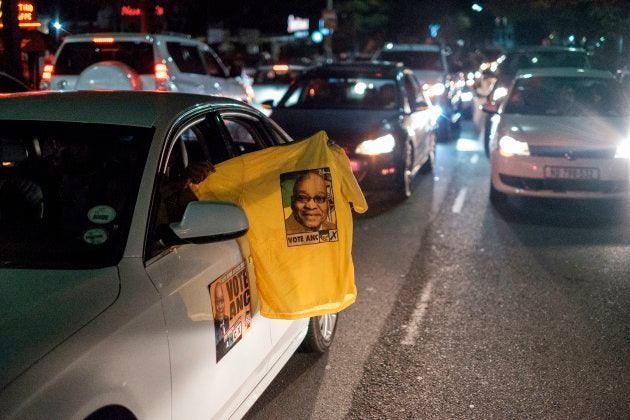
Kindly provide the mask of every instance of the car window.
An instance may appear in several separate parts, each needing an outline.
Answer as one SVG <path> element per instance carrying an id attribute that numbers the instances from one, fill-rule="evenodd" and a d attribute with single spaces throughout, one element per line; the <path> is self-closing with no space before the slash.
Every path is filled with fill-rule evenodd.
<path id="1" fill-rule="evenodd" d="M 139 74 L 153 74 L 154 70 L 154 58 L 153 45 L 149 42 L 119 41 L 117 42 L 70 42 L 63 44 L 56 58 L 55 65 L 55 73 L 66 75 L 78 75 L 91 65 L 99 62 L 111 60 L 122 62 L 132 68 Z"/>
<path id="2" fill-rule="evenodd" d="M 207 74 L 217 77 L 225 77 L 225 71 L 223 67 L 219 62 L 217 58 L 210 51 L 204 50 L 202 53 L 206 63 L 207 69 Z"/>
<path id="3" fill-rule="evenodd" d="M 533 77 L 517 80 L 509 96 L 505 106 L 504 112 L 508 114 L 514 113 L 529 115 L 564 116 L 579 116 L 594 115 L 612 117 L 619 117 L 629 115 L 628 101 L 620 91 L 618 81 L 611 79 L 576 77 Z"/>
<path id="4" fill-rule="evenodd" d="M 4 121 L 0 125 L 0 157 L 2 161 L 0 170 L 0 265 L 27 267 L 66 268 L 90 268 L 114 265 L 120 260 L 126 240 L 138 190 L 152 136 L 153 130 L 122 126 L 70 123 Z"/>
<path id="5" fill-rule="evenodd" d="M 343 77 L 331 76 L 329 77 L 305 78 L 298 81 L 293 85 L 279 105 L 281 107 L 292 108 L 327 109 L 370 109 L 377 110 L 394 109 L 402 105 L 402 96 L 394 78 L 351 77 Z"/>
<path id="6" fill-rule="evenodd" d="M 168 52 L 172 57 L 176 65 L 181 72 L 186 73 L 201 74 L 205 75 L 207 72 L 198 49 L 196 45 L 185 45 L 178 42 L 167 42 L 166 44 Z"/>
<path id="7" fill-rule="evenodd" d="M 222 118 L 229 135 L 233 151 L 237 155 L 263 149 L 267 144 L 266 137 L 261 125 L 260 121 L 251 116 L 228 114 L 223 114 Z"/>

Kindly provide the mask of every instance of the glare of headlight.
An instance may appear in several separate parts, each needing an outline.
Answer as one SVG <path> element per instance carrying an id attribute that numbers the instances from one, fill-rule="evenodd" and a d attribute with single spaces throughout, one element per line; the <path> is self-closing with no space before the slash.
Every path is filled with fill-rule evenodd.
<path id="1" fill-rule="evenodd" d="M 365 155 L 378 155 L 392 152 L 395 146 L 395 140 L 392 134 L 387 134 L 387 135 L 371 140 L 365 140 L 358 145 L 355 150 L 355 153 Z"/>
<path id="2" fill-rule="evenodd" d="M 387 43 L 385 47 L 387 49 L 392 49 L 393 47 L 393 43 Z"/>
<path id="3" fill-rule="evenodd" d="M 502 136 L 499 141 L 499 151 L 503 157 L 520 156 L 529 156 L 529 151 L 528 144 L 517 140 L 512 137 L 508 136 Z"/>
<path id="4" fill-rule="evenodd" d="M 616 149 L 615 158 L 617 158 L 630 159 L 630 139 L 626 139 L 619 144 L 618 145 Z"/>
<path id="5" fill-rule="evenodd" d="M 435 122 L 441 115 L 442 115 L 443 111 L 441 106 L 439 105 L 433 105 L 431 108 L 431 114 Z"/>
<path id="6" fill-rule="evenodd" d="M 430 85 L 428 88 L 427 92 L 430 97 L 435 97 L 440 96 L 445 92 L 445 88 L 444 84 L 440 83 L 435 83 L 437 84 Z"/>
<path id="7" fill-rule="evenodd" d="M 496 101 L 506 96 L 508 92 L 508 89 L 504 87 L 499 87 L 494 90 L 493 97 L 492 96 L 493 101 Z"/>
<path id="8" fill-rule="evenodd" d="M 357 82 L 354 87 L 354 92 L 358 95 L 364 95 L 367 88 L 367 85 L 363 82 Z"/>
<path id="9" fill-rule="evenodd" d="M 471 92 L 464 92 L 461 94 L 461 98 L 462 102 L 468 102 L 472 101 L 473 97 L 473 93 Z"/>

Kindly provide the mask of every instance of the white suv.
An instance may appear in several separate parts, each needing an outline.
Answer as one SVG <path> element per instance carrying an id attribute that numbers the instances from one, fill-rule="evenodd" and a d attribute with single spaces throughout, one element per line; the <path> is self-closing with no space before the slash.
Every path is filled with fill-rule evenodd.
<path id="1" fill-rule="evenodd" d="M 53 64 L 45 66 L 40 89 L 47 90 L 146 90 L 175 91 L 200 94 L 224 96 L 248 102 L 253 101 L 253 92 L 248 92 L 246 88 L 231 76 L 217 55 L 206 43 L 181 35 L 126 33 L 97 33 L 67 36 L 57 50 Z"/>

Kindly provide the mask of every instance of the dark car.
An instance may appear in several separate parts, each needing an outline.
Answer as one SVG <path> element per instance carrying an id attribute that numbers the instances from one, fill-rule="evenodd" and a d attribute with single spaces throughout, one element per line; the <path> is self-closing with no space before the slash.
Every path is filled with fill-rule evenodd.
<path id="1" fill-rule="evenodd" d="M 313 68 L 301 75 L 285 94 L 271 113 L 271 117 L 294 138 L 305 138 L 321 130 L 326 131 L 330 138 L 344 148 L 350 159 L 354 173 L 362 188 L 369 190 L 387 189 L 394 190 L 402 199 L 411 196 L 411 180 L 420 169 L 427 172 L 432 170 L 435 157 L 435 131 L 437 114 L 411 71 L 398 63 L 357 63 L 327 64 Z"/>
<path id="2" fill-rule="evenodd" d="M 25 92 L 31 90 L 24 83 L 13 77 L 3 72 L 0 72 L 0 93 L 8 93 Z"/>
<path id="3" fill-rule="evenodd" d="M 486 104 L 491 109 L 497 109 L 506 94 L 519 70 L 543 68 L 578 68 L 587 69 L 591 66 L 587 51 L 581 48 L 554 46 L 532 46 L 528 47 L 522 47 L 509 51 L 497 60 L 498 65 L 496 71 L 486 74 L 492 78 L 492 88 L 487 98 Z M 487 115 L 484 121 L 484 147 L 487 155 L 489 155 L 489 144 L 491 128 L 491 120 Z"/>

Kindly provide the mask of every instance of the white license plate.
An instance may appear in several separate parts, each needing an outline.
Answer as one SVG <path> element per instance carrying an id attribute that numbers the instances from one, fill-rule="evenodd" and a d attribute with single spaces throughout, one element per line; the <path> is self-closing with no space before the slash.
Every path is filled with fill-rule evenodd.
<path id="1" fill-rule="evenodd" d="M 569 167 L 546 166 L 545 169 L 545 177 L 555 179 L 575 179 L 594 180 L 599 179 L 599 168 Z"/>

